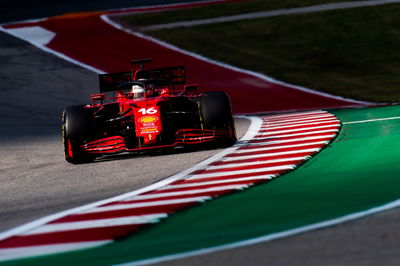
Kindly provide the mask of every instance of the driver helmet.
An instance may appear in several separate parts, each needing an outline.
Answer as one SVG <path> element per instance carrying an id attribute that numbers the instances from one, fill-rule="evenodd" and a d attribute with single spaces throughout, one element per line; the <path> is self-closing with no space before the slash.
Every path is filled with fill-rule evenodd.
<path id="1" fill-rule="evenodd" d="M 154 84 L 148 84 L 146 87 L 146 97 L 154 97 L 155 95 L 156 88 Z"/>
<path id="2" fill-rule="evenodd" d="M 145 97 L 145 90 L 142 86 L 138 85 L 133 85 L 132 88 L 131 92 L 132 92 L 133 99 L 137 99 Z"/>

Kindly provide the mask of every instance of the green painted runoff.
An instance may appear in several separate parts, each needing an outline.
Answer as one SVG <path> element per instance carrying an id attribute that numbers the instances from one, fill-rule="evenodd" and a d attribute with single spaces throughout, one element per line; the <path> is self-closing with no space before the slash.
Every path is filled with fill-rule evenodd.
<path id="1" fill-rule="evenodd" d="M 33 265 L 107 265 L 127 262 L 225 244 L 266 235 L 332 219 L 378 206 L 400 198 L 400 179 L 397 175 L 400 171 L 400 119 L 344 124 L 337 138 L 325 149 L 316 156 L 295 170 L 268 183 L 256 186 L 245 191 L 222 197 L 193 208 L 178 213 L 159 224 L 150 227 L 125 240 L 98 248 L 30 259 L 5 262 L 6 265 L 28 264 Z M 339 110 L 332 111 L 343 123 L 350 122 L 395 117 L 400 116 L 400 105 L 375 108 Z"/>

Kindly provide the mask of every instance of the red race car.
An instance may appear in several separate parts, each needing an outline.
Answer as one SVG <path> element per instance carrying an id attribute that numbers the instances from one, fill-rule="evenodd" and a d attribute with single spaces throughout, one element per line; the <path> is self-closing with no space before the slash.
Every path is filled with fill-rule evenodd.
<path id="1" fill-rule="evenodd" d="M 123 72 L 99 75 L 100 87 L 100 93 L 91 95 L 91 104 L 66 107 L 63 112 L 62 129 L 66 160 L 71 163 L 80 163 L 93 162 L 98 156 L 127 152 L 139 152 L 192 145 L 200 145 L 209 144 L 213 146 L 230 146 L 236 141 L 234 122 L 232 116 L 230 99 L 226 93 L 219 91 L 201 92 L 197 85 L 187 85 L 184 66 L 155 69 L 145 69 L 143 64 L 151 62 L 151 58 L 132 61 L 134 68 L 129 72 Z"/>

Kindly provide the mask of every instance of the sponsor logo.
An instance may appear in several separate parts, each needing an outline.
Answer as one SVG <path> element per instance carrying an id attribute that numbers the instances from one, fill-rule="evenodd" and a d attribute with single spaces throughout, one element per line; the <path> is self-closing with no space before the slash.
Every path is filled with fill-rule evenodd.
<path id="1" fill-rule="evenodd" d="M 140 122 L 144 125 L 148 124 L 152 124 L 158 120 L 158 117 L 154 116 L 144 116 L 138 119 L 139 123 Z"/>
<path id="2" fill-rule="evenodd" d="M 153 127 L 155 128 L 147 128 L 141 129 L 141 134 L 155 133 L 159 133 L 157 132 L 159 131 L 157 127 Z"/>

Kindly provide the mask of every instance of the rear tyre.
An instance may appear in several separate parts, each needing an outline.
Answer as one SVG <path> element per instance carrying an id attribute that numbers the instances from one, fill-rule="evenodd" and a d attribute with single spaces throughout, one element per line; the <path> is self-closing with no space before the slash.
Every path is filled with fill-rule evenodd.
<path id="1" fill-rule="evenodd" d="M 236 135 L 233 117 L 232 116 L 231 104 L 229 96 L 225 92 L 219 91 L 213 92 L 206 92 L 205 95 L 201 96 L 199 100 L 199 106 L 202 123 L 204 129 L 223 131 L 226 131 L 228 134 L 226 138 L 217 141 L 219 145 L 224 146 L 230 146 L 234 144 L 237 140 Z"/>
<path id="2" fill-rule="evenodd" d="M 65 159 L 70 163 L 76 164 L 93 162 L 97 156 L 87 153 L 80 148 L 83 143 L 83 141 L 89 137 L 93 136 L 94 128 L 94 118 L 93 113 L 90 109 L 86 108 L 82 105 L 77 106 L 72 106 L 67 108 L 63 110 L 62 121 L 62 130 L 64 146 Z"/>

